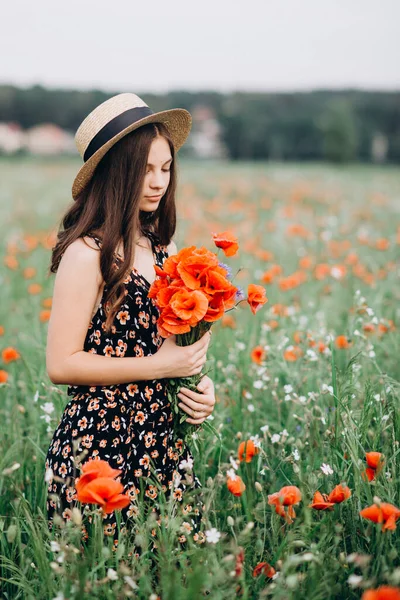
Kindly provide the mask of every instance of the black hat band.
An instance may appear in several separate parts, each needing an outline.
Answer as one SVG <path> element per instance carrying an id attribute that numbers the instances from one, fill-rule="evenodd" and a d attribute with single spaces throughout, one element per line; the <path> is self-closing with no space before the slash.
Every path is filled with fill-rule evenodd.
<path id="1" fill-rule="evenodd" d="M 86 150 L 83 157 L 84 163 L 98 150 L 110 140 L 132 124 L 150 115 L 154 114 L 152 110 L 146 106 L 129 109 L 118 115 L 110 121 L 93 137 Z"/>

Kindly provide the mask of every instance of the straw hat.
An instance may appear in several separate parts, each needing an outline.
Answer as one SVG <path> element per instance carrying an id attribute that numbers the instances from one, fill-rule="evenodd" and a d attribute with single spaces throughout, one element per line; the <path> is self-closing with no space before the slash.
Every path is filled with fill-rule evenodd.
<path id="1" fill-rule="evenodd" d="M 98 163 L 111 147 L 125 135 L 145 124 L 157 122 L 164 123 L 170 134 L 176 151 L 182 146 L 187 138 L 191 128 L 192 119 L 190 113 L 184 109 L 177 108 L 154 113 L 140 97 L 133 93 L 121 93 L 109 99 L 98 106 L 86 117 L 79 127 L 75 135 L 75 143 L 84 162 L 75 179 L 72 188 L 72 195 L 75 200 L 79 193 L 83 190 L 90 180 Z"/>

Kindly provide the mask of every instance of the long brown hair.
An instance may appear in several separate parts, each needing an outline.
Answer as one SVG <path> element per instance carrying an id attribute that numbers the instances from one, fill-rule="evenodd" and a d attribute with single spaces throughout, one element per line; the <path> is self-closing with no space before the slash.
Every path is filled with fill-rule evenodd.
<path id="1" fill-rule="evenodd" d="M 175 232 L 176 224 L 176 208 L 175 201 L 176 181 L 175 156 L 174 147 L 166 127 L 161 123 L 152 123 L 141 127 L 122 138 L 109 150 L 98 164 L 91 180 L 62 217 L 56 244 L 53 248 L 49 273 L 56 273 L 62 257 L 67 247 L 77 239 L 91 233 L 101 232 L 100 268 L 106 288 L 103 303 L 104 307 L 108 307 L 105 326 L 107 333 L 111 329 L 114 318 L 125 298 L 125 285 L 123 281 L 131 270 L 134 263 L 135 250 L 134 237 L 138 232 L 142 235 L 154 233 L 161 245 L 168 245 Z M 153 213 L 148 213 L 139 210 L 139 206 L 151 143 L 158 136 L 164 137 L 168 141 L 173 161 L 170 167 L 170 181 L 166 192 Z M 119 268 L 113 267 L 118 246 L 122 239 L 124 259 L 120 261 Z"/>

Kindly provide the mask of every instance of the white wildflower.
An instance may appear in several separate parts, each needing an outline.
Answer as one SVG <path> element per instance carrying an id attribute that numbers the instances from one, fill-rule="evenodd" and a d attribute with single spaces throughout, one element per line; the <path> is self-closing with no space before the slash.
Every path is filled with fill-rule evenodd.
<path id="1" fill-rule="evenodd" d="M 237 349 L 242 351 L 246 349 L 246 345 L 243 342 L 237 341 L 236 344 L 235 343 Z"/>
<path id="2" fill-rule="evenodd" d="M 137 585 L 133 579 L 130 576 L 126 575 L 124 577 L 124 581 L 133 589 L 135 590 L 139 589 Z"/>
<path id="3" fill-rule="evenodd" d="M 182 460 L 179 464 L 179 468 L 184 470 L 188 470 L 188 471 L 193 469 L 193 461 L 192 457 L 188 457 L 188 459 L 186 459 Z"/>
<path id="4" fill-rule="evenodd" d="M 235 480 L 237 477 L 236 473 L 235 473 L 234 469 L 229 469 L 226 474 L 229 479 L 231 479 Z"/>
<path id="5" fill-rule="evenodd" d="M 273 434 L 271 438 L 271 442 L 274 443 L 278 443 L 280 440 L 280 435 L 278 434 Z"/>
<path id="6" fill-rule="evenodd" d="M 284 390 L 286 394 L 291 394 L 289 393 L 293 392 L 293 388 L 291 384 L 286 384 L 288 385 L 284 385 Z"/>
<path id="7" fill-rule="evenodd" d="M 231 455 L 229 458 L 231 464 L 233 468 L 233 469 L 237 470 L 239 466 L 238 460 L 237 462 Z"/>
<path id="8" fill-rule="evenodd" d="M 250 412 L 254 412 L 255 410 L 255 408 L 253 404 L 248 404 L 247 408 L 249 411 Z"/>
<path id="9" fill-rule="evenodd" d="M 334 391 L 332 386 L 327 384 L 323 383 L 321 387 L 321 391 L 324 392 L 328 392 L 332 395 L 334 395 Z"/>
<path id="10" fill-rule="evenodd" d="M 295 448 L 292 453 L 292 454 L 294 458 L 294 460 L 298 461 L 300 460 L 300 456 L 299 452 L 297 448 Z"/>
<path id="11" fill-rule="evenodd" d="M 261 447 L 261 441 L 258 434 L 257 434 L 253 436 L 250 436 L 250 440 L 252 440 L 256 448 L 257 447 Z"/>
<path id="12" fill-rule="evenodd" d="M 323 463 L 320 468 L 321 468 L 321 471 L 326 475 L 332 475 L 333 473 L 333 471 L 329 464 L 327 464 Z"/>
<path id="13" fill-rule="evenodd" d="M 252 394 L 248 391 L 247 390 L 244 394 L 244 397 L 247 399 L 251 399 L 253 398 Z"/>
<path id="14" fill-rule="evenodd" d="M 14 462 L 12 466 L 3 470 L 2 473 L 4 475 L 8 475 L 15 471 L 21 467 L 21 464 L 17 462 Z"/>
<path id="15" fill-rule="evenodd" d="M 216 544 L 219 540 L 221 536 L 221 533 L 214 527 L 209 530 L 206 530 L 205 533 L 207 542 L 210 543 Z"/>
<path id="16" fill-rule="evenodd" d="M 280 431 L 280 435 L 284 437 L 290 436 L 289 435 L 289 434 L 287 430 L 285 428 L 281 433 Z"/>
<path id="17" fill-rule="evenodd" d="M 111 580 L 115 581 L 118 579 L 118 575 L 116 571 L 114 569 L 110 568 L 108 568 L 107 572 L 107 576 L 109 580 Z"/>
<path id="18" fill-rule="evenodd" d="M 42 405 L 41 404 L 41 408 L 46 414 L 50 414 L 53 413 L 54 409 L 54 406 L 52 402 L 47 402 Z"/>
<path id="19" fill-rule="evenodd" d="M 59 552 L 60 550 L 60 546 L 58 542 L 56 541 L 51 541 L 50 544 L 50 548 L 52 552 Z"/>
<path id="20" fill-rule="evenodd" d="M 260 430 L 264 433 L 266 433 L 269 429 L 269 425 L 265 425 L 261 427 L 260 426 Z"/>
<path id="21" fill-rule="evenodd" d="M 351 574 L 348 579 L 348 582 L 350 586 L 354 587 L 358 587 L 362 580 L 363 580 L 362 576 L 354 574 Z"/>
<path id="22" fill-rule="evenodd" d="M 318 356 L 316 354 L 312 349 L 308 349 L 306 353 L 310 361 L 316 361 L 318 360 Z"/>
<path id="23" fill-rule="evenodd" d="M 286 400 L 284 401 L 289 401 L 291 400 L 291 396 L 290 394 L 286 394 L 284 399 Z"/>
<path id="24" fill-rule="evenodd" d="M 261 380 L 257 380 L 253 382 L 253 387 L 257 389 L 262 389 L 264 385 L 264 382 Z"/>

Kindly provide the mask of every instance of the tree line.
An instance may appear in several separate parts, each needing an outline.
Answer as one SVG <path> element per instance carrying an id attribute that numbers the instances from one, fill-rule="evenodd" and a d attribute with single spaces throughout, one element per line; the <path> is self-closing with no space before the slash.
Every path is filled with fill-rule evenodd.
<path id="1" fill-rule="evenodd" d="M 210 106 L 221 127 L 221 137 L 230 158 L 236 160 L 290 160 L 303 161 L 326 160 L 337 162 L 347 161 L 400 163 L 400 91 L 386 92 L 351 90 L 323 90 L 319 91 L 288 93 L 269 93 L 237 92 L 233 93 L 173 91 L 165 94 L 139 93 L 154 112 L 177 106 L 191 111 L 198 105 Z M 82 120 L 93 108 L 119 91 L 107 93 L 99 90 L 84 91 L 47 89 L 38 85 L 26 89 L 3 84 L 0 88 L 0 121 L 19 123 L 25 129 L 38 124 L 51 122 L 67 130 L 75 132 Z"/>

